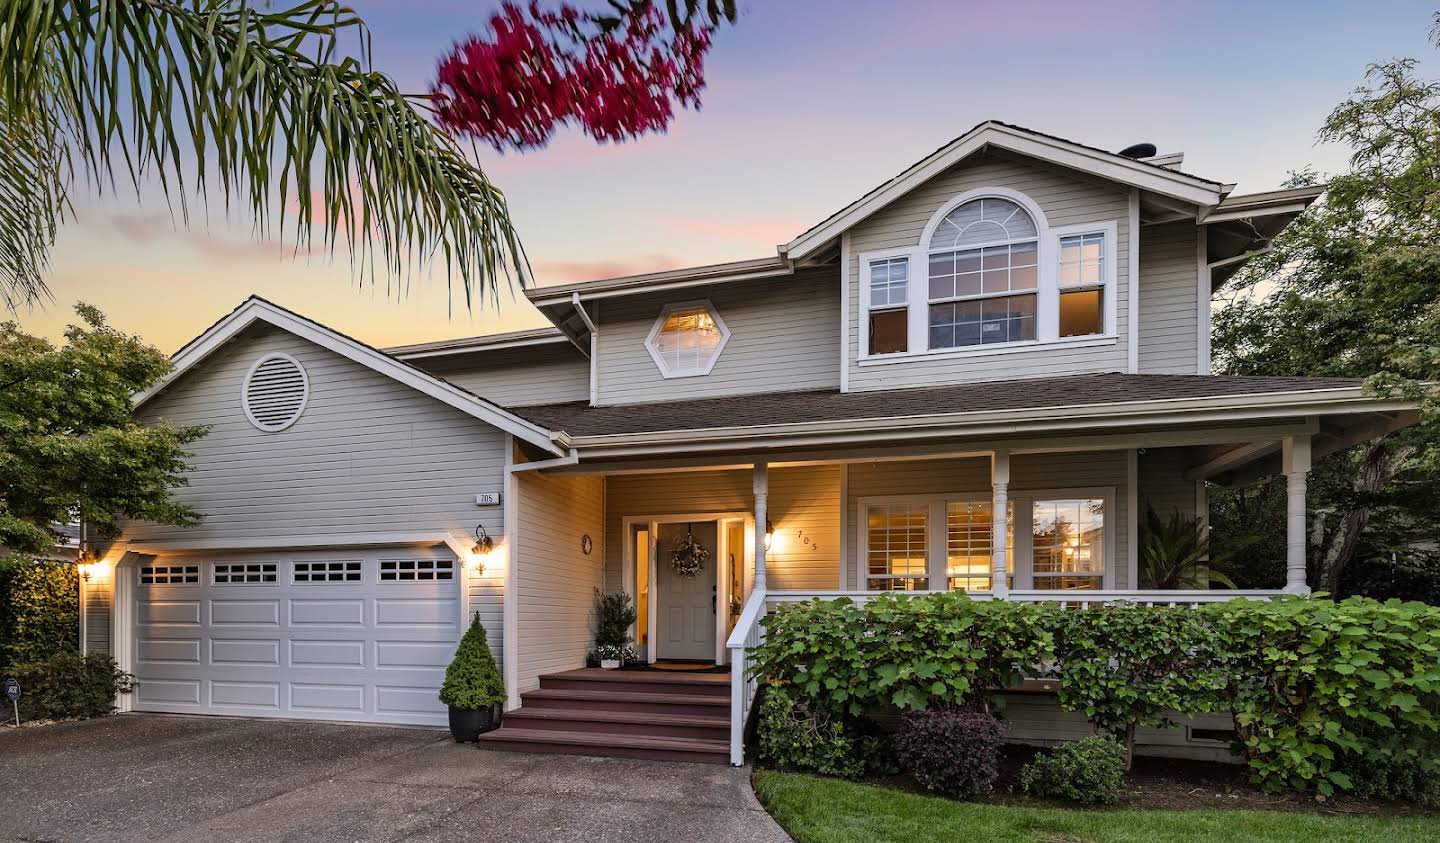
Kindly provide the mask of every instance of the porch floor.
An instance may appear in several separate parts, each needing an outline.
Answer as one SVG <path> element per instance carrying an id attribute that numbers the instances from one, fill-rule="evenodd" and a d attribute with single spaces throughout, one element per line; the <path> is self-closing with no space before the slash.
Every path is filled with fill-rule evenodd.
<path id="1" fill-rule="evenodd" d="M 480 747 L 516 751 L 721 763 L 729 761 L 730 677 L 724 673 L 695 673 L 671 670 L 629 671 L 583 668 L 540 676 L 540 688 L 522 693 L 520 707 L 506 714 L 500 729 L 481 736 Z"/>

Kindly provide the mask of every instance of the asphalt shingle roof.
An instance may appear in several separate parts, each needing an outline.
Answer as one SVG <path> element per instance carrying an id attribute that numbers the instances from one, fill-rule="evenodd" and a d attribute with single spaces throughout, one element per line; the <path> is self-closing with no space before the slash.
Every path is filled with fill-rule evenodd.
<path id="1" fill-rule="evenodd" d="M 836 390 L 791 391 L 640 404 L 591 407 L 587 402 L 510 407 L 510 411 L 545 427 L 575 436 L 596 436 L 761 425 L 890 418 L 937 414 L 1034 409 L 1039 416 L 1051 408 L 1172 399 L 1193 399 L 1360 387 L 1362 380 L 1338 378 L 1268 377 L 1102 373 L 1098 374 L 966 384 L 940 387 L 842 393 Z"/>

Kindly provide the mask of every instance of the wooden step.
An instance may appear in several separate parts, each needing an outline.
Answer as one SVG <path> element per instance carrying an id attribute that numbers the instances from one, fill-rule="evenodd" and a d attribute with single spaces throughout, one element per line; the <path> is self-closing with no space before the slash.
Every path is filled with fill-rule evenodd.
<path id="1" fill-rule="evenodd" d="M 711 696 L 728 698 L 731 692 L 729 677 L 723 674 L 667 674 L 659 671 L 643 672 L 577 670 L 540 676 L 540 688 L 547 689 L 600 690 L 627 693 L 672 694 L 695 696 Z"/>
<path id="2" fill-rule="evenodd" d="M 515 727 L 508 722 L 497 730 L 480 736 L 479 746 L 484 749 L 629 758 L 723 764 L 729 761 L 729 741 L 670 737 L 650 737 L 598 732 L 581 732 Z"/>
<path id="3" fill-rule="evenodd" d="M 701 714 L 728 716 L 730 704 L 728 697 L 701 695 L 633 693 L 602 690 L 542 689 L 521 693 L 522 707 L 613 711 L 622 710 L 659 714 Z"/>
<path id="4" fill-rule="evenodd" d="M 662 714 L 634 711 L 627 708 L 617 708 L 613 710 L 598 710 L 522 707 L 505 715 L 504 724 L 528 730 L 552 730 L 572 732 L 594 731 L 620 735 L 708 739 L 729 741 L 729 715 L 712 714 L 705 710 L 700 714 Z"/>

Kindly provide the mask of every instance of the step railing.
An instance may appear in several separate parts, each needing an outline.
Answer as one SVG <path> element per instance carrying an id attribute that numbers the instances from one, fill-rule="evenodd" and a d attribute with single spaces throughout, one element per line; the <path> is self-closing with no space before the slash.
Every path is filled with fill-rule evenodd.
<path id="1" fill-rule="evenodd" d="M 732 765 L 743 766 L 745 731 L 758 689 L 758 681 L 752 674 L 752 653 L 765 640 L 762 619 L 778 604 L 847 598 L 860 604 L 888 592 L 843 590 L 837 591 L 771 591 L 757 590 L 751 594 L 726 643 L 730 655 L 731 673 L 730 756 Z M 1156 607 L 1192 606 L 1238 599 L 1267 600 L 1286 593 L 1278 590 L 1012 590 L 1002 599 L 1021 602 L 1054 602 L 1068 609 L 1090 609 L 1118 605 L 1134 605 Z M 998 599 L 990 592 L 966 592 L 972 600 Z M 904 592 L 913 595 L 941 592 Z"/>

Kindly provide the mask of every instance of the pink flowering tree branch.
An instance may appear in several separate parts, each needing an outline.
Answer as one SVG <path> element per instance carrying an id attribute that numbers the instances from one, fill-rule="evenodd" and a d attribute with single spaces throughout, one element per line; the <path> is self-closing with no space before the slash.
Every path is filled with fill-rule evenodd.
<path id="1" fill-rule="evenodd" d="M 449 133 L 487 143 L 500 150 L 544 147 L 559 124 L 575 124 L 601 142 L 616 142 L 667 129 L 678 107 L 698 109 L 704 85 L 704 60 L 716 29 L 737 19 L 735 0 L 666 0 L 664 9 L 654 0 L 609 0 L 607 12 L 583 12 L 567 4 L 546 7 L 534 0 L 527 7 L 507 1 L 490 20 L 488 33 L 468 36 L 440 60 L 432 93 L 437 120 Z"/>

